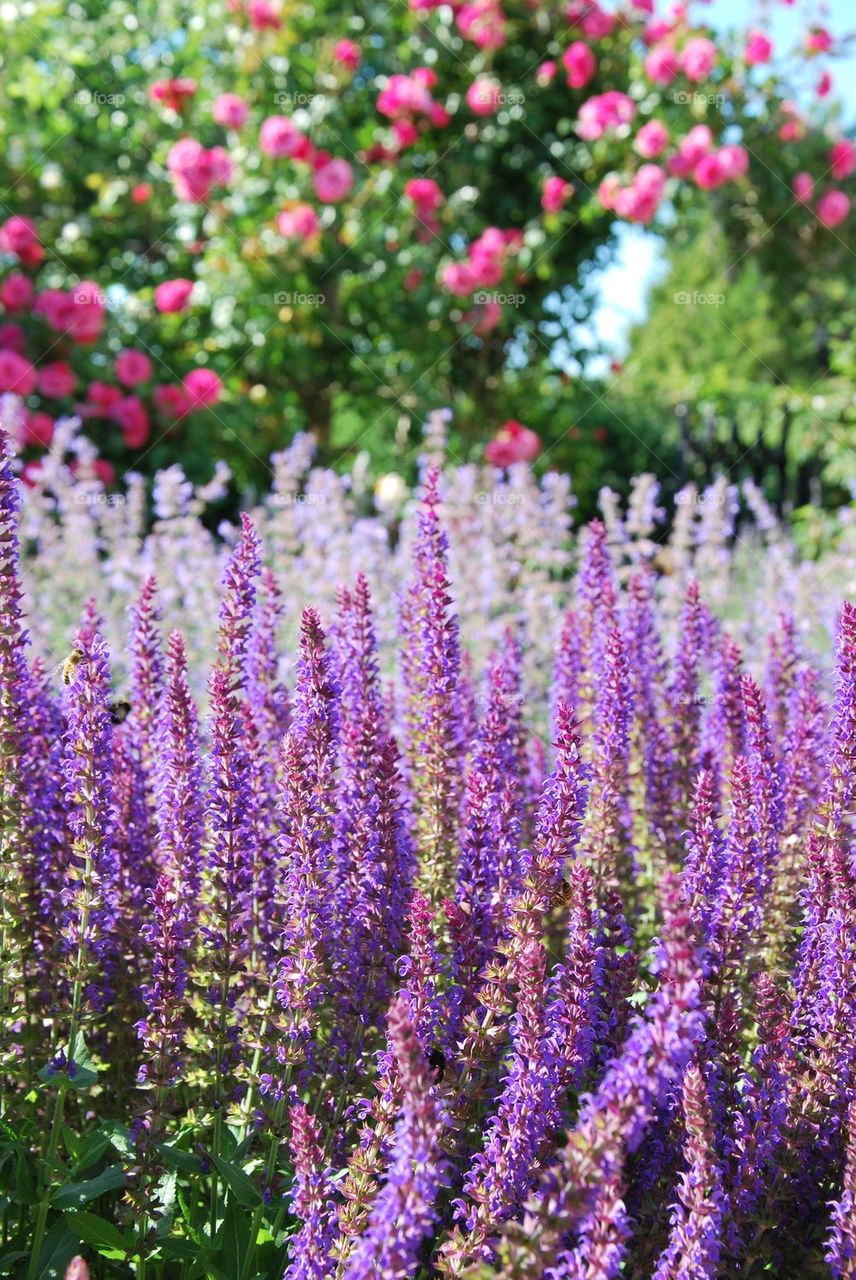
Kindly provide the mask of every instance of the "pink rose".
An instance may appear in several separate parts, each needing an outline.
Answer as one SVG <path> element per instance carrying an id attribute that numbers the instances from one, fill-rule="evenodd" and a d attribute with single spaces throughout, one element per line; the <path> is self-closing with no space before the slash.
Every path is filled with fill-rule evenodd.
<path id="1" fill-rule="evenodd" d="M 154 301 L 156 309 L 162 313 L 175 313 L 183 311 L 189 302 L 194 286 L 192 281 L 182 278 L 177 278 L 160 283 L 154 290 Z"/>
<path id="2" fill-rule="evenodd" d="M 27 217 L 14 215 L 0 226 L 0 251 L 14 255 L 27 265 L 36 265 L 44 259 L 44 250 L 38 239 L 33 222 Z"/>
<path id="3" fill-rule="evenodd" d="M 354 179 L 352 168 L 346 160 L 337 157 L 330 160 L 315 171 L 313 179 L 313 186 L 319 200 L 323 203 L 337 203 L 345 199 L 350 193 L 353 187 Z"/>
<path id="4" fill-rule="evenodd" d="M 710 39 L 703 37 L 697 37 L 688 41 L 680 56 L 680 64 L 683 71 L 689 80 L 698 83 L 707 79 L 716 65 L 717 59 L 717 48 Z"/>
<path id="5" fill-rule="evenodd" d="M 249 108 L 242 98 L 233 93 L 224 93 L 216 98 L 212 105 L 212 116 L 215 122 L 224 127 L 237 130 L 243 127 L 249 115 Z"/>
<path id="6" fill-rule="evenodd" d="M 122 395 L 120 388 L 98 381 L 94 381 L 89 386 L 87 392 L 87 398 L 94 409 L 98 411 L 99 416 L 106 416 L 121 399 Z"/>
<path id="7" fill-rule="evenodd" d="M 11 392 L 21 397 L 26 397 L 32 394 L 36 387 L 37 376 L 35 368 L 25 357 L 12 350 L 0 351 L 0 392 Z"/>
<path id="8" fill-rule="evenodd" d="M 470 84 L 466 94 L 466 101 L 472 112 L 479 116 L 488 116 L 496 113 L 500 104 L 502 92 L 500 83 L 492 77 L 480 76 Z"/>
<path id="9" fill-rule="evenodd" d="M 0 324 L 0 350 L 11 350 L 23 353 L 26 345 L 26 336 L 21 326 L 10 322 Z"/>
<path id="10" fill-rule="evenodd" d="M 215 404 L 220 400 L 224 386 L 217 374 L 212 370 L 205 368 L 199 368 L 190 372 L 184 379 L 182 385 L 189 399 L 192 409 Z"/>
<path id="11" fill-rule="evenodd" d="M 586 141 L 597 140 L 609 131 L 632 122 L 636 113 L 636 104 L 628 95 L 616 90 L 611 90 L 592 97 L 581 105 L 577 127 L 577 134 Z"/>
<path id="12" fill-rule="evenodd" d="M 65 1272 L 64 1280 L 90 1280 L 90 1274 L 88 1266 L 85 1260 L 79 1254 L 71 1260 Z"/>
<path id="13" fill-rule="evenodd" d="M 502 425 L 497 434 L 485 448 L 485 457 L 488 462 L 497 467 L 507 467 L 517 462 L 532 462 L 541 451 L 541 441 L 539 436 L 532 430 L 516 420 L 508 420 Z"/>
<path id="14" fill-rule="evenodd" d="M 736 144 L 727 144 L 720 148 L 718 153 L 726 181 L 733 181 L 742 177 L 748 172 L 749 164 L 749 154 L 745 148 Z"/>
<path id="15" fill-rule="evenodd" d="M 224 148 L 217 146 L 207 149 L 193 138 L 181 138 L 171 149 L 167 157 L 167 167 L 173 179 L 177 195 L 180 200 L 196 203 L 205 203 L 216 186 L 226 185 L 231 178 L 233 170 L 232 162 Z"/>
<path id="16" fill-rule="evenodd" d="M 432 178 L 416 178 L 408 180 L 405 184 L 404 191 L 405 197 L 411 200 L 421 210 L 432 212 L 436 211 L 443 203 L 443 195 L 438 185 Z"/>
<path id="17" fill-rule="evenodd" d="M 714 190 L 728 181 L 720 152 L 713 152 L 700 160 L 694 171 L 693 177 L 698 187 L 705 190 Z"/>
<path id="18" fill-rule="evenodd" d="M 121 426 L 124 442 L 128 448 L 140 448 L 147 443 L 150 436 L 150 424 L 149 417 L 139 397 L 131 395 L 118 400 L 111 410 L 111 417 Z"/>
<path id="19" fill-rule="evenodd" d="M 352 72 L 356 70 L 361 60 L 361 53 L 359 47 L 349 39 L 342 39 L 336 44 L 333 54 L 334 60 Z"/>
<path id="20" fill-rule="evenodd" d="M 32 282 L 25 276 L 19 273 L 13 272 L 5 279 L 0 287 L 0 301 L 8 312 L 13 313 L 20 311 L 27 307 L 33 299 L 34 289 Z"/>
<path id="21" fill-rule="evenodd" d="M 808 32 L 805 42 L 807 50 L 811 53 L 829 53 L 833 46 L 833 38 L 828 30 L 823 27 L 816 27 Z"/>
<path id="22" fill-rule="evenodd" d="M 841 225 L 848 218 L 851 208 L 851 200 L 843 191 L 831 190 L 824 194 L 818 202 L 816 208 L 816 213 L 819 221 L 827 228 L 833 229 Z"/>
<path id="23" fill-rule="evenodd" d="M 634 146 L 638 154 L 646 159 L 653 159 L 662 154 L 669 144 L 669 132 L 665 125 L 659 120 L 651 120 L 640 128 L 635 139 Z"/>
<path id="24" fill-rule="evenodd" d="M 37 385 L 40 393 L 49 398 L 64 398 L 73 394 L 76 383 L 76 377 L 72 368 L 67 362 L 57 361 L 43 365 L 37 371 Z"/>
<path id="25" fill-rule="evenodd" d="M 468 262 L 456 262 L 447 265 L 444 269 L 441 277 L 444 287 L 457 296 L 465 296 L 471 294 L 476 287 L 477 282 L 476 277 Z"/>
<path id="26" fill-rule="evenodd" d="M 803 203 L 808 203 L 813 196 L 815 184 L 813 178 L 809 173 L 803 171 L 794 176 L 792 183 L 792 190 L 797 200 Z"/>
<path id="27" fill-rule="evenodd" d="M 573 184 L 557 176 L 551 176 L 545 180 L 542 191 L 541 206 L 547 212 L 558 212 L 571 196 L 574 189 Z"/>
<path id="28" fill-rule="evenodd" d="M 597 71 L 597 61 L 590 47 L 582 41 L 574 41 L 562 55 L 562 62 L 567 72 L 567 84 L 574 89 L 581 89 L 594 77 Z"/>
<path id="29" fill-rule="evenodd" d="M 557 69 L 555 61 L 549 60 L 543 63 L 537 68 L 535 77 L 538 85 L 542 87 L 546 87 L 550 85 L 555 77 Z"/>
<path id="30" fill-rule="evenodd" d="M 36 446 L 44 448 L 48 448 L 51 444 L 54 432 L 55 422 L 51 415 L 43 411 L 27 412 L 24 423 L 24 442 L 26 446 Z"/>
<path id="31" fill-rule="evenodd" d="M 266 0 L 251 0 L 246 9 L 252 25 L 256 30 L 279 30 L 282 26 L 282 21 L 274 7 Z"/>
<path id="32" fill-rule="evenodd" d="M 662 86 L 668 85 L 677 77 L 680 67 L 678 56 L 671 44 L 665 43 L 659 43 L 650 50 L 644 61 L 644 70 L 647 77 L 655 84 Z"/>
<path id="33" fill-rule="evenodd" d="M 849 140 L 843 139 L 834 143 L 830 150 L 829 155 L 832 177 L 837 181 L 845 180 L 856 172 L 856 145 Z"/>
<path id="34" fill-rule="evenodd" d="M 277 216 L 276 223 L 280 234 L 286 239 L 297 239 L 306 240 L 317 234 L 319 229 L 319 221 L 316 211 L 311 205 L 303 203 L 281 211 Z"/>
<path id="35" fill-rule="evenodd" d="M 271 116 L 264 120 L 260 128 L 259 139 L 260 148 L 263 153 L 274 158 L 284 158 L 296 156 L 305 137 L 291 119 L 285 116 Z"/>
<path id="36" fill-rule="evenodd" d="M 770 61 L 773 50 L 772 42 L 760 31 L 751 31 L 745 49 L 745 60 L 748 66 L 759 65 Z"/>
<path id="37" fill-rule="evenodd" d="M 122 350 L 116 360 L 116 375 L 118 380 L 123 386 L 132 387 L 149 379 L 152 373 L 152 363 L 145 353 L 134 349 Z"/>
<path id="38" fill-rule="evenodd" d="M 163 384 L 155 388 L 153 394 L 153 400 L 156 408 L 163 417 L 172 420 L 178 420 L 190 413 L 193 406 L 190 398 L 183 387 Z"/>
<path id="39" fill-rule="evenodd" d="M 712 150 L 713 140 L 711 131 L 707 125 L 697 125 L 686 136 L 679 141 L 677 154 L 669 160 L 669 173 L 677 177 L 685 177 L 691 174 L 701 160 Z"/>
<path id="40" fill-rule="evenodd" d="M 456 14 L 456 24 L 462 35 L 483 50 L 500 48 L 505 42 L 505 17 L 499 4 L 494 0 L 473 0 L 473 2 L 464 4 Z"/>
<path id="41" fill-rule="evenodd" d="M 195 94 L 197 87 L 196 81 L 191 78 L 184 77 L 161 80 L 154 82 L 149 89 L 149 95 L 152 100 L 161 103 L 168 108 L 178 113 L 182 111 L 187 101 Z"/>
<path id="42" fill-rule="evenodd" d="M 821 75 L 816 87 L 816 94 L 818 98 L 826 98 L 830 93 L 833 86 L 833 78 L 830 72 L 824 71 Z"/>

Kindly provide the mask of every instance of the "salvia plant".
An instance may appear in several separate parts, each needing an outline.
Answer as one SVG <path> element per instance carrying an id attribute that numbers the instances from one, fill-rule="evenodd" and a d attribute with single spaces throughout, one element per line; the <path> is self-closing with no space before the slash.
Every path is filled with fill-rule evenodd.
<path id="1" fill-rule="evenodd" d="M 61 670 L 48 667 L 29 633 L 44 621 L 27 615 L 24 579 L 73 517 L 73 489 L 23 498 L 5 436 L 0 438 L 0 924 L 1 1276 L 43 1279 L 281 1280 L 713 1280 L 856 1276 L 856 892 L 851 833 L 856 783 L 856 606 L 836 609 L 834 673 L 815 665 L 787 599 L 764 619 L 766 640 L 742 647 L 707 590 L 734 535 L 705 511 L 707 543 L 680 509 L 664 565 L 658 558 L 656 491 L 642 480 L 626 513 L 610 501 L 571 548 L 564 500 L 521 473 L 493 478 L 490 492 L 539 491 L 538 521 L 519 531 L 520 563 L 484 588 L 487 655 L 469 642 L 479 602 L 456 597 L 468 552 L 491 545 L 484 514 L 467 528 L 461 490 L 483 482 L 425 462 L 417 509 L 393 551 L 349 514 L 330 541 L 331 566 L 350 536 L 368 555 L 327 603 L 295 595 L 294 560 L 307 554 L 306 529 L 287 524 L 298 504 L 244 515 L 221 553 L 186 493 L 153 539 L 108 543 L 87 515 L 77 535 L 105 565 L 105 604 L 132 596 L 121 662 L 107 639 L 118 623 L 85 601 Z M 217 564 L 221 580 L 204 671 L 176 622 L 207 598 L 204 582 L 179 591 L 181 544 Z M 41 548 L 21 556 L 22 531 L 41 521 Z M 538 561 L 536 524 L 561 524 Z M 402 555 L 410 567 L 391 582 L 376 572 Z M 279 472 L 297 494 L 296 452 Z M 292 661 L 280 651 L 290 623 Z"/>

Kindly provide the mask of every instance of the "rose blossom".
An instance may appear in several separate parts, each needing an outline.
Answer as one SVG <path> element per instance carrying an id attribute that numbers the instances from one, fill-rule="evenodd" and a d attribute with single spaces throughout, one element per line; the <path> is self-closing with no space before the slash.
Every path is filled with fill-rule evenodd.
<path id="1" fill-rule="evenodd" d="M 574 89 L 581 89 L 594 77 L 597 71 L 597 61 L 590 47 L 582 41 L 574 41 L 562 55 L 562 63 L 567 72 L 567 84 Z"/>
<path id="2" fill-rule="evenodd" d="M 310 204 L 302 203 L 282 211 L 277 215 L 276 222 L 280 234 L 287 239 L 308 239 L 317 234 L 320 225 L 316 211 Z"/>
<path id="3" fill-rule="evenodd" d="M 32 282 L 25 276 L 14 271 L 5 279 L 0 287 L 0 301 L 8 312 L 13 313 L 21 310 L 28 306 L 34 297 L 34 288 Z"/>
<path id="4" fill-rule="evenodd" d="M 349 195 L 353 187 L 354 179 L 352 168 L 346 160 L 336 157 L 325 163 L 314 172 L 313 185 L 318 199 L 323 203 L 338 203 Z"/>
<path id="5" fill-rule="evenodd" d="M 38 239 L 33 222 L 27 217 L 16 215 L 9 218 L 0 228 L 0 251 L 14 255 L 27 265 L 36 265 L 44 259 L 44 250 Z"/>
<path id="6" fill-rule="evenodd" d="M 130 387 L 146 381 L 151 377 L 152 369 L 151 361 L 145 353 L 134 349 L 128 349 L 120 352 L 116 362 L 116 375 L 118 380 L 123 386 Z"/>
<path id="7" fill-rule="evenodd" d="M 557 176 L 551 176 L 545 180 L 542 191 L 541 204 L 543 209 L 547 212 L 558 212 L 573 193 L 574 188 L 572 183 Z"/>
<path id="8" fill-rule="evenodd" d="M 36 371 L 31 362 L 17 352 L 10 350 L 0 351 L 0 392 L 12 392 L 19 396 L 24 397 L 31 395 L 36 387 Z"/>
<path id="9" fill-rule="evenodd" d="M 334 60 L 353 72 L 357 69 L 361 60 L 361 53 L 358 45 L 350 39 L 342 39 L 336 45 L 333 52 Z"/>
<path id="10" fill-rule="evenodd" d="M 192 371 L 184 378 L 182 385 L 190 401 L 193 408 L 216 404 L 221 397 L 223 385 L 220 379 L 214 371 L 206 368 L 200 368 Z"/>
<path id="11" fill-rule="evenodd" d="M 716 47 L 711 40 L 705 37 L 697 37 L 687 42 L 680 56 L 680 64 L 683 71 L 689 80 L 698 83 L 707 79 L 716 65 L 717 57 Z"/>
<path id="12" fill-rule="evenodd" d="M 501 85 L 494 77 L 482 76 L 472 82 L 468 88 L 465 101 L 475 115 L 484 116 L 495 114 L 499 107 L 502 93 Z"/>
<path id="13" fill-rule="evenodd" d="M 160 283 L 154 290 L 154 301 L 156 309 L 162 313 L 175 313 L 183 311 L 188 304 L 194 287 L 193 282 L 184 278 L 177 278 Z"/>
<path id="14" fill-rule="evenodd" d="M 56 361 L 41 366 L 37 371 L 37 383 L 38 389 L 41 394 L 50 398 L 63 398 L 73 394 L 76 383 L 76 378 L 74 372 L 69 364 L 63 361 Z"/>
<path id="15" fill-rule="evenodd" d="M 634 143 L 635 149 L 639 155 L 646 159 L 653 159 L 659 156 L 665 150 L 669 143 L 669 132 L 665 125 L 659 120 L 651 120 L 642 126 L 637 133 Z"/>
<path id="16" fill-rule="evenodd" d="M 508 420 L 502 425 L 497 434 L 485 447 L 485 457 L 488 462 L 497 467 L 507 467 L 517 462 L 531 462 L 537 457 L 541 449 L 541 438 L 528 427 L 516 420 Z"/>
<path id="17" fill-rule="evenodd" d="M 748 66 L 759 65 L 770 61 L 773 50 L 772 42 L 761 31 L 751 31 L 745 49 L 745 60 Z"/>
<path id="18" fill-rule="evenodd" d="M 804 171 L 800 171 L 794 178 L 792 182 L 792 190 L 797 200 L 803 203 L 810 201 L 813 195 L 815 185 L 814 180 L 810 174 Z"/>
<path id="19" fill-rule="evenodd" d="M 235 129 L 241 129 L 249 116 L 249 108 L 242 98 L 233 93 L 224 93 L 216 98 L 212 105 L 212 117 L 214 121 L 224 127 Z"/>
<path id="20" fill-rule="evenodd" d="M 829 229 L 833 229 L 841 225 L 849 215 L 851 207 L 850 198 L 843 192 L 836 190 L 830 190 L 821 197 L 816 206 L 817 217 L 822 224 Z"/>

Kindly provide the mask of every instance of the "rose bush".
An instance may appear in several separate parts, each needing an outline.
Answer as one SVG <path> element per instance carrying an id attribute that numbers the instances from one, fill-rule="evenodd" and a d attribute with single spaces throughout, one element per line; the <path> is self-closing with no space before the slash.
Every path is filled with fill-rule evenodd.
<path id="1" fill-rule="evenodd" d="M 142 449 L 152 468 L 174 454 L 231 454 L 244 478 L 261 477 L 259 458 L 298 425 L 339 447 L 388 441 L 398 419 L 440 399 L 457 404 L 459 423 L 482 437 L 517 411 L 507 373 L 516 364 L 555 370 L 558 352 L 579 350 L 575 299 L 619 222 L 655 223 L 667 232 L 701 202 L 715 211 L 735 261 L 749 252 L 798 283 L 830 271 L 849 253 L 855 149 L 827 112 L 835 34 L 812 24 L 789 62 L 760 25 L 726 38 L 710 27 L 710 7 L 677 6 L 661 17 L 643 0 L 612 10 L 593 4 L 413 4 L 349 14 L 323 4 L 293 13 L 275 4 L 230 0 L 188 20 L 178 6 L 116 4 L 96 17 L 73 6 L 60 17 L 39 8 L 10 22 L 1 90 L 3 187 L 0 386 L 27 398 L 26 443 L 41 448 L 57 415 L 77 410 L 106 457 L 125 464 Z M 817 95 L 818 110 L 796 105 L 807 77 Z"/>

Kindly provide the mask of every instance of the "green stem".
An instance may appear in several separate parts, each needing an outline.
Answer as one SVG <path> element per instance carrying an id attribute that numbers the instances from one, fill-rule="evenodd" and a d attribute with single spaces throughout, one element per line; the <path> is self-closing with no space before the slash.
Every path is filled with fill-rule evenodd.
<path id="1" fill-rule="evenodd" d="M 56 1096 L 49 1140 L 44 1163 L 44 1188 L 37 1210 L 31 1254 L 27 1274 L 27 1280 L 35 1280 L 38 1270 L 38 1263 L 45 1235 L 50 1204 L 51 1182 L 57 1154 L 64 1110 L 65 1089 L 60 1087 Z"/>

